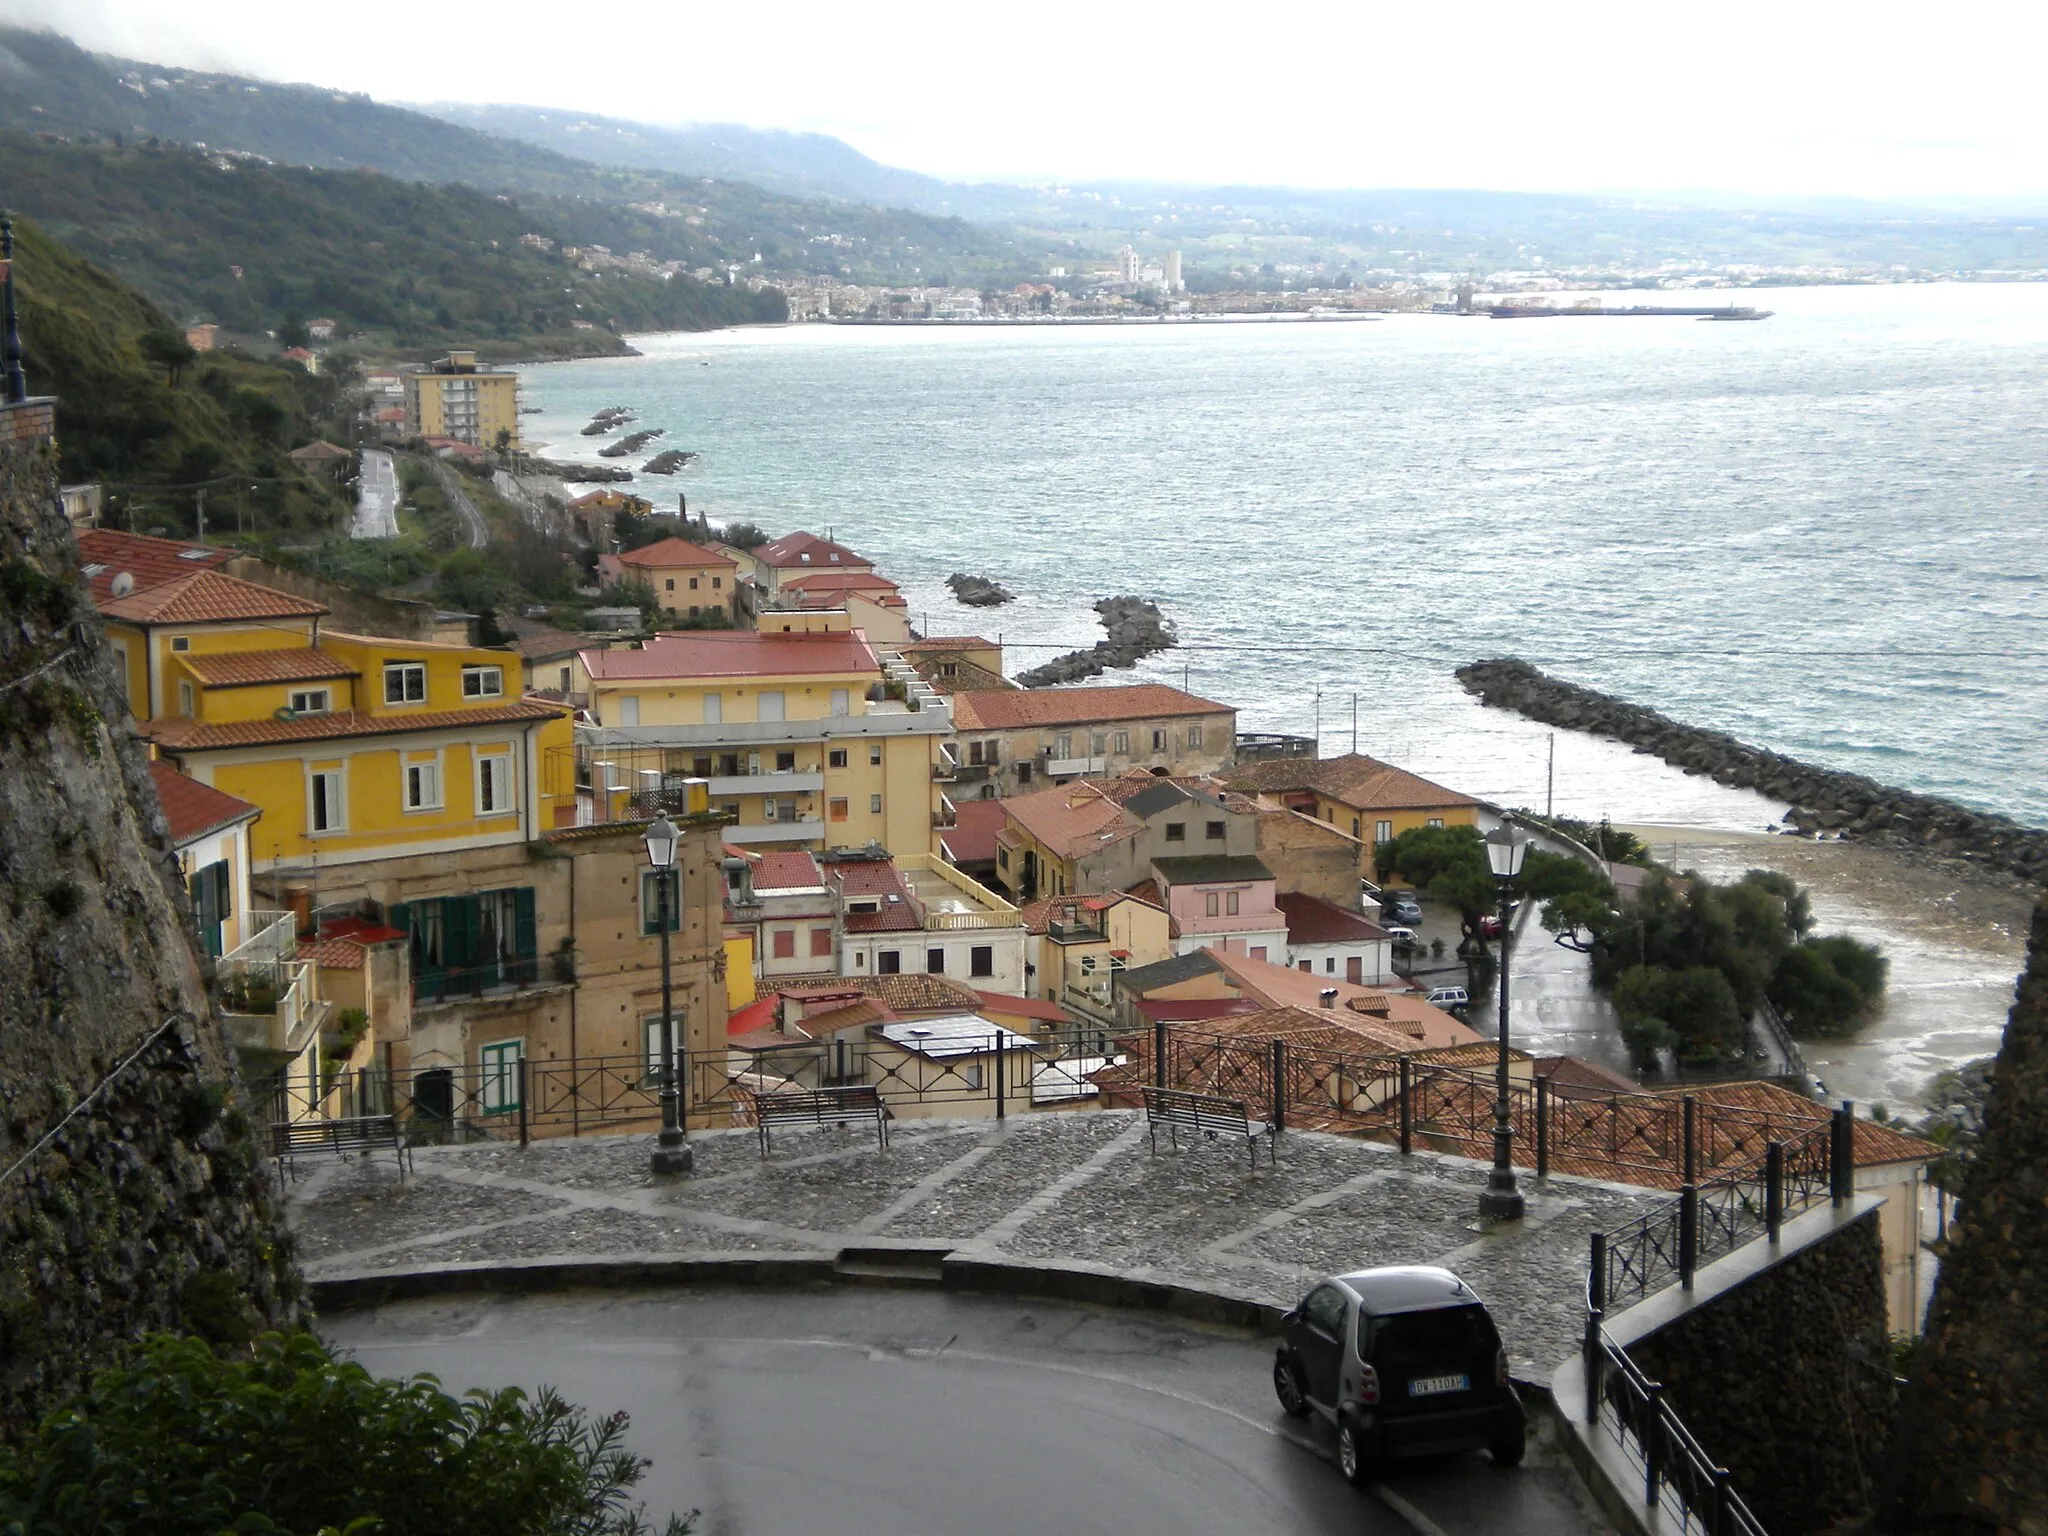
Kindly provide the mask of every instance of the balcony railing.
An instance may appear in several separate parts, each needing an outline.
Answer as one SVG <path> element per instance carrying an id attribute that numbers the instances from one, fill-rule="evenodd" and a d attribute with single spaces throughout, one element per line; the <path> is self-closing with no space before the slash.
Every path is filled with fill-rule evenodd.
<path id="1" fill-rule="evenodd" d="M 1107 758 L 1101 755 L 1059 758 L 1048 755 L 1043 760 L 1043 772 L 1051 776 L 1099 775 L 1107 772 Z"/>
<path id="2" fill-rule="evenodd" d="M 293 960 L 240 960 L 220 966 L 223 1018 L 230 1041 L 241 1052 L 259 1051 L 294 1057 L 304 1047 L 328 1009 L 316 996 L 316 967 L 313 962 Z"/>

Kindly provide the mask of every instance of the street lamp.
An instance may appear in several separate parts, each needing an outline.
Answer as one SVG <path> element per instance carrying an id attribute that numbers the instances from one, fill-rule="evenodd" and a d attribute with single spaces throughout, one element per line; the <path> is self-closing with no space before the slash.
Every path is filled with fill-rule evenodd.
<path id="1" fill-rule="evenodd" d="M 1499 904 L 1501 952 L 1498 979 L 1498 1027 L 1493 1168 L 1480 1198 L 1480 1213 L 1483 1219 L 1502 1221 L 1520 1219 L 1524 1213 L 1524 1198 L 1517 1188 L 1511 1154 L 1513 1134 L 1510 1115 L 1509 991 L 1514 903 L 1513 886 L 1521 871 L 1529 839 L 1505 823 L 1484 837 L 1489 864 L 1496 882 Z"/>
<path id="2" fill-rule="evenodd" d="M 679 1110 L 671 995 L 670 930 L 677 905 L 672 892 L 680 834 L 664 814 L 658 814 L 642 836 L 655 877 L 661 973 L 660 1098 L 662 1124 L 650 1161 L 650 1172 L 658 1176 L 689 1174 L 693 1169 L 693 1155 Z"/>

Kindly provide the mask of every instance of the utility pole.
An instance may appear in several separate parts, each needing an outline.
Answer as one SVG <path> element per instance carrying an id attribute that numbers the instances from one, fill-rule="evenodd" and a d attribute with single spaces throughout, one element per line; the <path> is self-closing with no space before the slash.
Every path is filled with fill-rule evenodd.
<path id="1" fill-rule="evenodd" d="M 205 538 L 205 506 L 206 490 L 202 487 L 196 493 L 197 515 L 197 541 L 203 543 Z"/>
<path id="2" fill-rule="evenodd" d="M 1315 722 L 1314 735 L 1317 746 L 1318 757 L 1320 753 L 1320 705 L 1321 691 L 1319 687 L 1315 690 L 1314 718 Z"/>
<path id="3" fill-rule="evenodd" d="M 1351 696 L 1351 751 L 1354 756 L 1358 753 L 1358 694 L 1354 691 Z"/>
<path id="4" fill-rule="evenodd" d="M 1554 776 L 1556 736 L 1554 730 L 1549 737 L 1549 756 L 1546 780 L 1546 819 L 1552 819 L 1554 808 Z"/>

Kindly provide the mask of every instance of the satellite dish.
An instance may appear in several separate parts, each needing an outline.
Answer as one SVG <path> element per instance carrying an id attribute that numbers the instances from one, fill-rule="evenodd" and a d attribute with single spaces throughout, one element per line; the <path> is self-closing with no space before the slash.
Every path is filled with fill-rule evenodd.
<path id="1" fill-rule="evenodd" d="M 112 595 L 117 598 L 125 597 L 133 592 L 135 583 L 132 573 L 123 570 L 115 575 L 111 584 Z"/>

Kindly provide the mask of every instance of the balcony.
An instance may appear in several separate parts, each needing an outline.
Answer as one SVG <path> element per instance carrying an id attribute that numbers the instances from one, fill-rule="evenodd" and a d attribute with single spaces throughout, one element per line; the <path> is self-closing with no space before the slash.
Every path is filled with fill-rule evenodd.
<path id="1" fill-rule="evenodd" d="M 1019 929 L 1022 921 L 1015 906 L 968 878 L 943 860 L 923 854 L 897 856 L 896 866 L 924 910 L 924 927 L 927 932 Z"/>
<path id="2" fill-rule="evenodd" d="M 942 794 L 940 798 L 940 807 L 932 812 L 932 825 L 935 830 L 945 830 L 957 827 L 957 812 L 954 804 L 949 797 Z"/>
<path id="3" fill-rule="evenodd" d="M 1086 945 L 1107 943 L 1107 934 L 1101 929 L 1084 923 L 1071 921 L 1048 920 L 1047 937 L 1053 942 L 1060 944 L 1079 944 Z"/>
<path id="4" fill-rule="evenodd" d="M 979 784 L 987 781 L 995 770 L 995 765 L 984 763 L 969 762 L 952 764 L 950 774 L 955 781 L 966 784 Z"/>
<path id="5" fill-rule="evenodd" d="M 1095 756 L 1058 758 L 1047 756 L 1042 761 L 1042 772 L 1053 777 L 1105 774 L 1107 770 L 1107 756 Z"/>
<path id="6" fill-rule="evenodd" d="M 820 841 L 824 833 L 824 819 L 816 815 L 793 819 L 754 824 L 743 823 L 732 826 L 725 833 L 726 840 L 742 846 L 766 843 L 799 843 Z"/>
<path id="7" fill-rule="evenodd" d="M 708 780 L 710 793 L 713 798 L 755 794 L 773 795 L 822 792 L 824 785 L 823 772 L 765 771 L 761 773 L 714 777 Z"/>
<path id="8" fill-rule="evenodd" d="M 329 1004 L 315 996 L 316 965 L 309 961 L 244 956 L 222 960 L 218 970 L 224 1030 L 231 1044 L 252 1071 L 272 1071 L 298 1057 L 330 1012 Z"/>
<path id="9" fill-rule="evenodd" d="M 956 781 L 959 777 L 960 767 L 956 760 L 942 752 L 941 756 L 932 764 L 932 777 L 935 782 L 948 783 Z"/>

